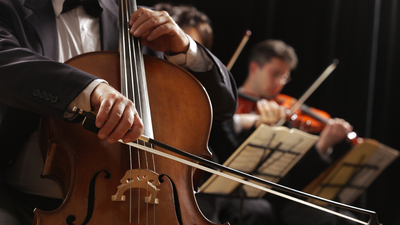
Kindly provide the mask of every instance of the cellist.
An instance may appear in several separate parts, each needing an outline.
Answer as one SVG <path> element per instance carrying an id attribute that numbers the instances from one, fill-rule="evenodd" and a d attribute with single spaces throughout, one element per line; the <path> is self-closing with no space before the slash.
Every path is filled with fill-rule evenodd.
<path id="1" fill-rule="evenodd" d="M 239 98 L 239 102 L 238 110 L 233 119 L 226 122 L 214 124 L 210 137 L 210 145 L 221 162 L 225 161 L 256 128 L 261 124 L 273 125 L 281 119 L 286 117 L 285 110 L 283 107 L 273 100 L 281 91 L 285 84 L 290 81 L 290 72 L 297 67 L 297 56 L 293 48 L 282 41 L 278 40 L 264 40 L 254 46 L 249 56 L 248 73 L 243 85 L 238 89 L 239 93 L 243 93 L 259 100 L 254 106 L 253 110 L 243 113 L 243 111 L 239 112 L 243 107 L 240 103 L 242 99 Z M 344 151 L 348 149 L 346 145 L 341 143 L 346 139 L 346 134 L 352 130 L 352 126 L 345 120 L 338 118 L 331 119 L 319 135 L 319 139 L 315 145 L 295 166 L 281 182 L 285 185 L 300 190 L 328 166 L 336 156 L 341 154 L 341 148 L 337 145 L 345 145 Z M 267 200 L 272 204 L 275 220 L 281 224 L 289 225 L 310 224 L 333 224 L 334 218 L 330 215 L 307 207 L 301 206 L 296 203 L 286 202 L 279 199 L 272 198 Z M 240 214 L 235 213 L 240 206 L 239 205 L 229 204 L 222 211 L 231 211 L 230 215 L 234 217 Z M 260 221 L 252 224 L 264 224 L 264 221 Z M 251 209 L 243 209 L 246 211 L 251 211 Z M 344 220 L 341 224 L 347 224 Z"/>
<path id="2" fill-rule="evenodd" d="M 133 103 L 109 85 L 106 81 L 64 64 L 65 60 L 85 52 L 104 50 L 118 50 L 118 3 L 114 0 L 71 1 L 67 0 L 28 0 L 24 1 L 0 0 L 0 103 L 2 107 L 0 123 L 1 162 L 0 189 L 0 223 L 11 225 L 32 224 L 33 211 L 36 207 L 45 210 L 55 209 L 61 202 L 59 187 L 52 181 L 39 178 L 43 168 L 37 138 L 37 128 L 41 114 L 71 122 L 76 122 L 76 116 L 71 110 L 74 105 L 97 114 L 96 126 L 101 128 L 98 137 L 112 144 L 121 138 L 126 142 L 135 140 L 142 132 L 143 126 Z M 236 106 L 236 89 L 232 76 L 223 64 L 205 48 L 195 42 L 176 25 L 168 14 L 143 7 L 131 15 L 130 23 L 131 27 L 130 32 L 141 39 L 142 44 L 163 53 L 167 59 L 189 70 L 204 86 L 208 91 L 213 108 L 213 118 L 222 121 L 232 116 Z"/>

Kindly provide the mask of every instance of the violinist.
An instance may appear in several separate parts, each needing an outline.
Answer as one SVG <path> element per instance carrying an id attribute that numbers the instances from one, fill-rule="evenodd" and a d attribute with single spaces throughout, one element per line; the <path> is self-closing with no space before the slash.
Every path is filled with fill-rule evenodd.
<path id="1" fill-rule="evenodd" d="M 239 89 L 240 92 L 253 97 L 259 99 L 254 110 L 239 114 L 238 111 L 242 109 L 239 103 L 238 110 L 232 120 L 221 123 L 214 124 L 210 138 L 210 143 L 218 158 L 223 162 L 227 159 L 254 130 L 261 124 L 265 124 L 273 126 L 282 118 L 286 118 L 285 109 L 275 101 L 273 99 L 280 94 L 286 83 L 290 81 L 290 77 L 291 71 L 297 66 L 297 56 L 293 48 L 282 41 L 278 40 L 264 40 L 253 47 L 249 58 L 248 73 L 244 83 Z M 342 146 L 347 133 L 352 130 L 352 126 L 344 120 L 339 118 L 329 120 L 325 127 L 319 135 L 319 139 L 315 145 L 295 166 L 281 182 L 283 184 L 296 189 L 301 190 L 329 165 L 333 157 L 342 153 L 338 145 Z M 290 225 L 309 224 L 333 224 L 334 217 L 325 213 L 303 206 L 266 195 L 265 199 L 272 203 L 275 218 L 278 224 Z M 233 206 L 229 205 L 225 211 L 234 211 Z M 263 224 L 261 220 L 258 224 Z M 239 102 L 244 99 L 239 99 Z"/>
<path id="2" fill-rule="evenodd" d="M 63 0 L 0 0 L 0 103 L 1 107 L 0 124 L 0 224 L 15 225 L 32 224 L 34 208 L 49 210 L 57 208 L 62 201 L 59 187 L 53 181 L 40 178 L 43 167 L 43 163 L 38 142 L 38 128 L 40 117 L 44 115 L 64 120 L 66 122 L 79 122 L 80 118 L 71 109 L 75 106 L 97 114 L 96 126 L 100 129 L 98 137 L 112 144 L 121 138 L 126 142 L 136 140 L 143 130 L 143 126 L 133 103 L 103 80 L 63 63 L 67 59 L 86 52 L 104 50 L 118 50 L 118 0 L 80 1 L 80 5 L 72 5 L 77 1 Z M 214 111 L 213 118 L 222 121 L 232 116 L 236 106 L 236 88 L 231 74 L 216 57 L 205 48 L 195 42 L 181 30 L 167 13 L 154 11 L 141 6 L 130 18 L 130 30 L 133 35 L 140 38 L 142 44 L 162 53 L 169 60 L 189 70 L 203 84 L 209 95 Z"/>

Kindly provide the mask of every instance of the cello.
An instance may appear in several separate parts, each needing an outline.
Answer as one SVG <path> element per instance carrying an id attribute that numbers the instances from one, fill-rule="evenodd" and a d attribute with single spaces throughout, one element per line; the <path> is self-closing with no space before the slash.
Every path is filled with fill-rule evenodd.
<path id="1" fill-rule="evenodd" d="M 35 210 L 34 224 L 124 224 L 128 223 L 147 224 L 213 224 L 202 215 L 196 204 L 193 189 L 193 167 L 171 161 L 159 156 L 147 153 L 139 149 L 121 144 L 110 144 L 103 140 L 99 140 L 95 134 L 81 128 L 80 124 L 67 124 L 62 121 L 43 116 L 40 129 L 40 143 L 46 157 L 43 177 L 52 179 L 59 184 L 63 197 L 63 203 L 53 211 Z M 67 64 L 104 79 L 111 85 L 134 101 L 145 126 L 144 134 L 201 157 L 210 157 L 207 145 L 211 121 L 211 107 L 208 96 L 199 82 L 185 70 L 163 60 L 140 54 L 140 41 L 129 34 L 129 17 L 136 8 L 136 2 L 120 1 L 120 51 L 105 51 L 82 54 L 67 61 Z M 149 146 L 141 141 L 136 141 L 141 145 Z"/>

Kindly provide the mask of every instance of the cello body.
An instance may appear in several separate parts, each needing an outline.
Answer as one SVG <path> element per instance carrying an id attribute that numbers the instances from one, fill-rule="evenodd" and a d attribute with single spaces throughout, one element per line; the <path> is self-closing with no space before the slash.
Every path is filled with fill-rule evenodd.
<path id="1" fill-rule="evenodd" d="M 43 177 L 52 179 L 59 184 L 64 200 L 60 207 L 53 211 L 35 210 L 35 225 L 59 224 L 94 224 L 98 225 L 115 224 L 127 224 L 131 221 L 138 224 L 213 224 L 203 216 L 196 203 L 193 185 L 193 168 L 158 156 L 146 154 L 137 149 L 132 149 L 132 155 L 129 154 L 129 147 L 120 143 L 110 144 L 104 140 L 100 140 L 97 135 L 84 129 L 81 124 L 71 124 L 47 117 L 42 117 L 40 141 L 45 160 L 45 167 L 43 173 Z M 210 158 L 207 146 L 212 118 L 210 101 L 207 94 L 201 84 L 185 70 L 163 60 L 148 56 L 144 56 L 154 135 L 154 139 L 199 156 Z M 65 63 L 104 79 L 113 87 L 120 91 L 119 64 L 119 53 L 114 51 L 103 51 L 83 54 L 73 58 Z M 129 183 L 131 188 L 123 193 L 124 197 L 114 197 L 124 183 Z M 132 159 L 135 174 L 126 180 L 125 174 L 130 174 L 130 157 Z"/>

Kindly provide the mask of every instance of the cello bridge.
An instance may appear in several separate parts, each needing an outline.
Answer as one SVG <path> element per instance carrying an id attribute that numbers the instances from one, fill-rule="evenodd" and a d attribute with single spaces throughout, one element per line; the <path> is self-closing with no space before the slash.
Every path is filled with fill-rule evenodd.
<path id="1" fill-rule="evenodd" d="M 115 195 L 112 195 L 111 198 L 112 201 L 125 201 L 127 197 L 123 194 L 131 188 L 140 188 L 148 190 L 149 195 L 145 198 L 145 202 L 151 204 L 158 204 L 159 200 L 156 196 L 160 190 L 156 187 L 160 185 L 159 176 L 158 174 L 152 171 L 143 169 L 131 169 L 133 170 L 128 170 L 120 181 L 122 183 L 116 188 L 118 189 Z"/>

